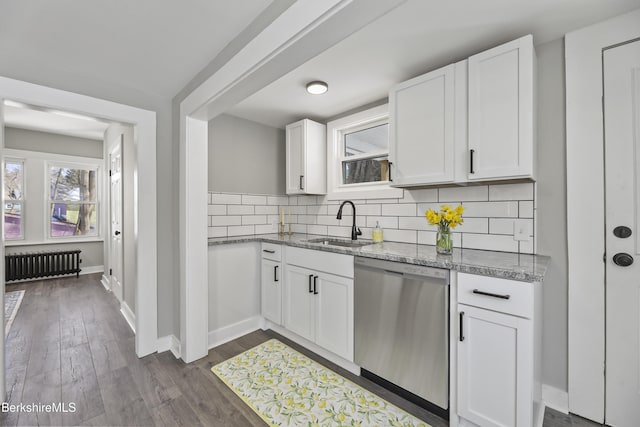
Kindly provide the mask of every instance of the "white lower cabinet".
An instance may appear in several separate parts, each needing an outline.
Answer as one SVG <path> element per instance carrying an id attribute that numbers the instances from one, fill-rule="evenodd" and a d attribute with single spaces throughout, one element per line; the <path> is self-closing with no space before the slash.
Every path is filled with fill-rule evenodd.
<path id="1" fill-rule="evenodd" d="M 282 325 L 281 312 L 282 303 L 281 272 L 281 262 L 262 258 L 262 285 L 261 289 L 262 295 L 261 300 L 262 304 L 261 306 L 262 316 L 266 319 L 278 325 Z"/>
<path id="2" fill-rule="evenodd" d="M 353 361 L 354 343 L 353 333 L 354 329 L 353 274 L 353 257 L 344 255 L 296 248 L 287 248 L 287 255 L 285 269 L 284 308 L 284 328 L 349 361 Z M 330 267 L 337 272 L 343 272 L 347 277 L 329 273 L 321 269 Z"/>
<path id="3" fill-rule="evenodd" d="M 540 285 L 458 273 L 458 309 L 457 379 L 458 413 L 461 425 L 471 425 L 498 427 L 528 427 L 536 425 L 540 407 L 540 320 L 536 314 L 540 300 Z"/>

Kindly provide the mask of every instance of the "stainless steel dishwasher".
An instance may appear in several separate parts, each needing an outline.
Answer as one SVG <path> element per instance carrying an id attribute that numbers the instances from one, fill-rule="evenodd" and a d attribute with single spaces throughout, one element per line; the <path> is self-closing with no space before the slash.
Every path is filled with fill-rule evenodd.
<path id="1" fill-rule="evenodd" d="M 362 375 L 447 418 L 449 397 L 448 393 L 449 361 L 448 357 L 449 335 L 448 319 L 449 307 L 449 270 L 441 269 L 360 257 L 355 257 L 355 361 L 361 368 Z"/>

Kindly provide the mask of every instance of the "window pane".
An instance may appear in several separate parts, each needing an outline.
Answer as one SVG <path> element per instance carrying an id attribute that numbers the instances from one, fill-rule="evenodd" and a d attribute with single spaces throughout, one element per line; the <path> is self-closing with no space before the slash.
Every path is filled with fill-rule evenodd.
<path id="1" fill-rule="evenodd" d="M 345 134 L 344 139 L 345 156 L 350 156 L 388 150 L 388 124 L 384 124 L 351 133 Z"/>
<path id="2" fill-rule="evenodd" d="M 4 207 L 4 217 L 5 223 L 4 227 L 5 239 L 22 239 L 22 207 L 21 203 L 5 202 Z"/>
<path id="3" fill-rule="evenodd" d="M 77 169 L 58 167 L 50 167 L 50 200 L 95 202 L 97 197 L 97 177 L 96 170 Z"/>
<path id="4" fill-rule="evenodd" d="M 382 181 L 388 181 L 388 156 L 383 156 L 376 158 L 342 162 L 343 176 L 343 184 L 349 184 Z"/>
<path id="5" fill-rule="evenodd" d="M 23 197 L 23 162 L 12 162 L 8 161 L 5 163 L 4 178 L 4 198 L 7 199 L 21 200 Z"/>
<path id="6" fill-rule="evenodd" d="M 50 233 L 52 237 L 79 236 L 86 236 L 97 235 L 97 213 L 95 204 L 79 204 L 57 203 L 52 203 L 51 207 L 52 211 L 51 214 Z"/>

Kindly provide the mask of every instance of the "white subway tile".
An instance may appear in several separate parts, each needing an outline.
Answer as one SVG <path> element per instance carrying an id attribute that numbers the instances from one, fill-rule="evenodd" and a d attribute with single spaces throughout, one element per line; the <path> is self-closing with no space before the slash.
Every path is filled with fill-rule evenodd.
<path id="1" fill-rule="evenodd" d="M 310 234 L 327 235 L 328 230 L 326 225 L 317 225 L 313 224 L 315 225 L 308 225 L 307 228 L 307 232 Z"/>
<path id="2" fill-rule="evenodd" d="M 449 187 L 438 189 L 438 202 L 453 202 L 476 201 L 488 201 L 488 188 L 485 184 L 484 186 Z"/>
<path id="3" fill-rule="evenodd" d="M 209 205 L 212 204 L 212 194 L 214 193 L 208 192 L 208 196 L 207 197 L 208 203 Z"/>
<path id="4" fill-rule="evenodd" d="M 401 229 L 420 230 L 434 230 L 437 228 L 429 224 L 424 216 L 416 217 L 399 217 L 399 223 L 398 227 Z"/>
<path id="5" fill-rule="evenodd" d="M 387 204 L 382 206 L 382 216 L 416 216 L 417 209 L 415 203 L 410 203 L 406 204 Z"/>
<path id="6" fill-rule="evenodd" d="M 435 245 L 436 239 L 436 235 L 437 235 L 436 231 L 418 231 L 418 244 L 433 245 Z"/>
<path id="7" fill-rule="evenodd" d="M 340 225 L 340 221 L 336 219 L 336 215 L 320 215 L 313 217 L 317 220 L 313 223 L 316 223 L 320 225 L 339 226 Z"/>
<path id="8" fill-rule="evenodd" d="M 394 217 L 390 216 L 386 217 L 374 216 L 369 216 L 365 217 L 366 221 L 365 227 L 375 228 L 377 221 L 383 229 L 387 229 L 391 228 L 396 229 L 398 228 L 398 217 Z M 400 227 L 403 228 L 410 228 L 408 227 Z M 404 220 L 404 217 L 400 218 Z"/>
<path id="9" fill-rule="evenodd" d="M 253 225 L 244 225 L 242 226 L 232 226 L 228 227 L 228 236 L 232 236 L 249 235 L 255 234 L 255 229 Z"/>
<path id="10" fill-rule="evenodd" d="M 291 206 L 284 207 L 285 213 L 287 216 L 289 212 L 294 215 L 305 215 L 307 212 L 306 206 L 302 206 L 295 205 Z"/>
<path id="11" fill-rule="evenodd" d="M 417 215 L 424 218 L 427 210 L 432 209 L 437 212 L 439 212 L 441 207 L 441 203 L 421 203 L 417 205 Z"/>
<path id="12" fill-rule="evenodd" d="M 212 226 L 222 226 L 241 225 L 241 216 L 212 216 L 208 218 L 210 218 Z"/>
<path id="13" fill-rule="evenodd" d="M 514 219 L 502 218 L 489 218 L 489 233 L 494 234 L 509 235 L 513 236 L 514 230 Z"/>
<path id="14" fill-rule="evenodd" d="M 503 235 L 481 234 L 473 234 L 463 233 L 462 242 L 464 248 L 501 251 L 510 252 L 518 252 L 518 242 L 513 240 L 512 236 Z"/>
<path id="15" fill-rule="evenodd" d="M 357 215 L 359 216 L 363 215 L 364 216 L 368 216 L 375 215 L 380 216 L 381 214 L 381 205 L 379 204 L 364 204 L 362 205 L 358 205 L 357 208 Z"/>
<path id="16" fill-rule="evenodd" d="M 438 202 L 438 190 L 434 188 L 432 189 L 426 189 L 404 190 L 404 197 L 401 202 Z"/>
<path id="17" fill-rule="evenodd" d="M 259 225 L 255 225 L 255 234 L 266 234 L 275 233 L 279 230 L 271 224 L 261 224 Z"/>
<path id="18" fill-rule="evenodd" d="M 398 198 L 390 198 L 388 199 L 367 199 L 366 202 L 368 204 L 397 204 L 399 200 Z"/>
<path id="19" fill-rule="evenodd" d="M 267 216 L 265 215 L 250 215 L 246 216 L 242 216 L 242 224 L 245 225 L 266 224 L 267 224 Z"/>
<path id="20" fill-rule="evenodd" d="M 513 184 L 498 184 L 489 186 L 489 201 L 512 200 L 533 200 L 534 192 L 534 183 L 515 183 Z"/>
<path id="21" fill-rule="evenodd" d="M 328 209 L 327 205 L 311 205 L 307 206 L 302 206 L 298 208 L 302 208 L 306 211 L 300 213 L 304 214 L 305 213 L 309 215 L 327 215 L 328 211 Z"/>
<path id="22" fill-rule="evenodd" d="M 295 222 L 302 224 L 316 224 L 317 222 L 317 218 L 320 218 L 313 215 L 298 215 L 297 217 L 297 221 Z"/>
<path id="23" fill-rule="evenodd" d="M 417 243 L 417 231 L 411 230 L 404 230 L 386 229 L 384 232 L 384 237 L 385 241 L 389 241 L 407 243 L 413 243 L 413 244 Z"/>
<path id="24" fill-rule="evenodd" d="M 322 196 L 316 196 L 316 204 L 321 205 L 339 205 L 341 202 L 338 200 L 329 200 L 328 196 L 324 196 L 320 195 Z"/>
<path id="25" fill-rule="evenodd" d="M 249 205 L 263 205 L 267 204 L 267 196 L 261 195 L 242 195 L 242 204 Z"/>
<path id="26" fill-rule="evenodd" d="M 291 227 L 292 232 L 297 233 L 306 234 L 307 232 L 307 225 L 303 224 L 292 224 Z M 288 233 L 288 229 L 287 227 L 287 231 Z"/>
<path id="27" fill-rule="evenodd" d="M 268 205 L 272 205 L 285 206 L 289 204 L 289 197 L 287 196 L 268 196 L 267 199 L 267 203 Z"/>
<path id="28" fill-rule="evenodd" d="M 316 200 L 317 202 L 316 196 L 308 195 L 304 195 L 300 196 L 297 196 L 297 205 L 316 205 Z"/>
<path id="29" fill-rule="evenodd" d="M 534 241 L 532 237 L 529 241 L 520 241 L 519 244 L 519 253 L 532 254 L 534 254 Z"/>
<path id="30" fill-rule="evenodd" d="M 208 237 L 210 238 L 223 237 L 227 237 L 227 227 L 208 227 Z"/>
<path id="31" fill-rule="evenodd" d="M 208 205 L 208 215 L 226 215 L 227 213 L 227 206 L 225 205 Z"/>
<path id="32" fill-rule="evenodd" d="M 227 208 L 227 214 L 230 215 L 253 215 L 254 213 L 254 206 L 252 205 L 229 205 Z"/>
<path id="33" fill-rule="evenodd" d="M 488 233 L 489 231 L 488 226 L 489 222 L 487 218 L 464 218 L 463 214 L 464 223 L 455 228 L 455 232 L 466 233 Z"/>
<path id="34" fill-rule="evenodd" d="M 239 194 L 211 193 L 211 204 L 241 204 L 241 195 Z"/>
<path id="35" fill-rule="evenodd" d="M 267 218 L 267 223 L 270 224 L 278 224 L 280 221 L 279 213 L 275 215 L 268 215 Z"/>
<path id="36" fill-rule="evenodd" d="M 518 213 L 518 202 L 514 201 L 503 201 L 499 202 L 464 202 L 463 205 L 465 208 L 463 215 L 465 217 L 517 217 Z"/>
<path id="37" fill-rule="evenodd" d="M 534 216 L 533 201 L 520 201 L 519 204 L 519 217 L 522 218 L 533 218 Z"/>
<path id="38" fill-rule="evenodd" d="M 331 236 L 346 237 L 350 237 L 351 235 L 351 227 L 329 226 L 327 228 L 327 234 Z"/>
<path id="39" fill-rule="evenodd" d="M 255 214 L 260 215 L 277 215 L 278 213 L 278 207 L 276 206 L 255 206 Z"/>

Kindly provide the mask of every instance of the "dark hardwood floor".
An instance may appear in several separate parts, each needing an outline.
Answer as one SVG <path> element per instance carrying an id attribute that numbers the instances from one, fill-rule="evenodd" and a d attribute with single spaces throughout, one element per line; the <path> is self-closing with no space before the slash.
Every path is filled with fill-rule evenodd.
<path id="1" fill-rule="evenodd" d="M 279 339 L 321 363 L 436 427 L 449 425 L 446 421 L 362 378 L 351 374 L 271 331 L 257 331 L 210 350 L 207 357 L 187 365 L 168 352 L 137 358 L 134 351 L 134 336 L 121 314 L 116 299 L 101 286 L 100 275 L 89 275 L 76 278 L 53 279 L 7 286 L 7 291 L 24 289 L 26 293 L 6 343 L 7 367 L 7 399 L 10 404 L 49 403 L 76 403 L 76 411 L 63 413 L 29 412 L 0 414 L 0 426 L 71 425 L 119 426 L 123 425 L 194 426 L 264 426 L 264 422 L 209 370 L 212 366 L 274 337 Z M 547 410 L 544 425 L 549 427 L 592 426 L 582 419 Z"/>

